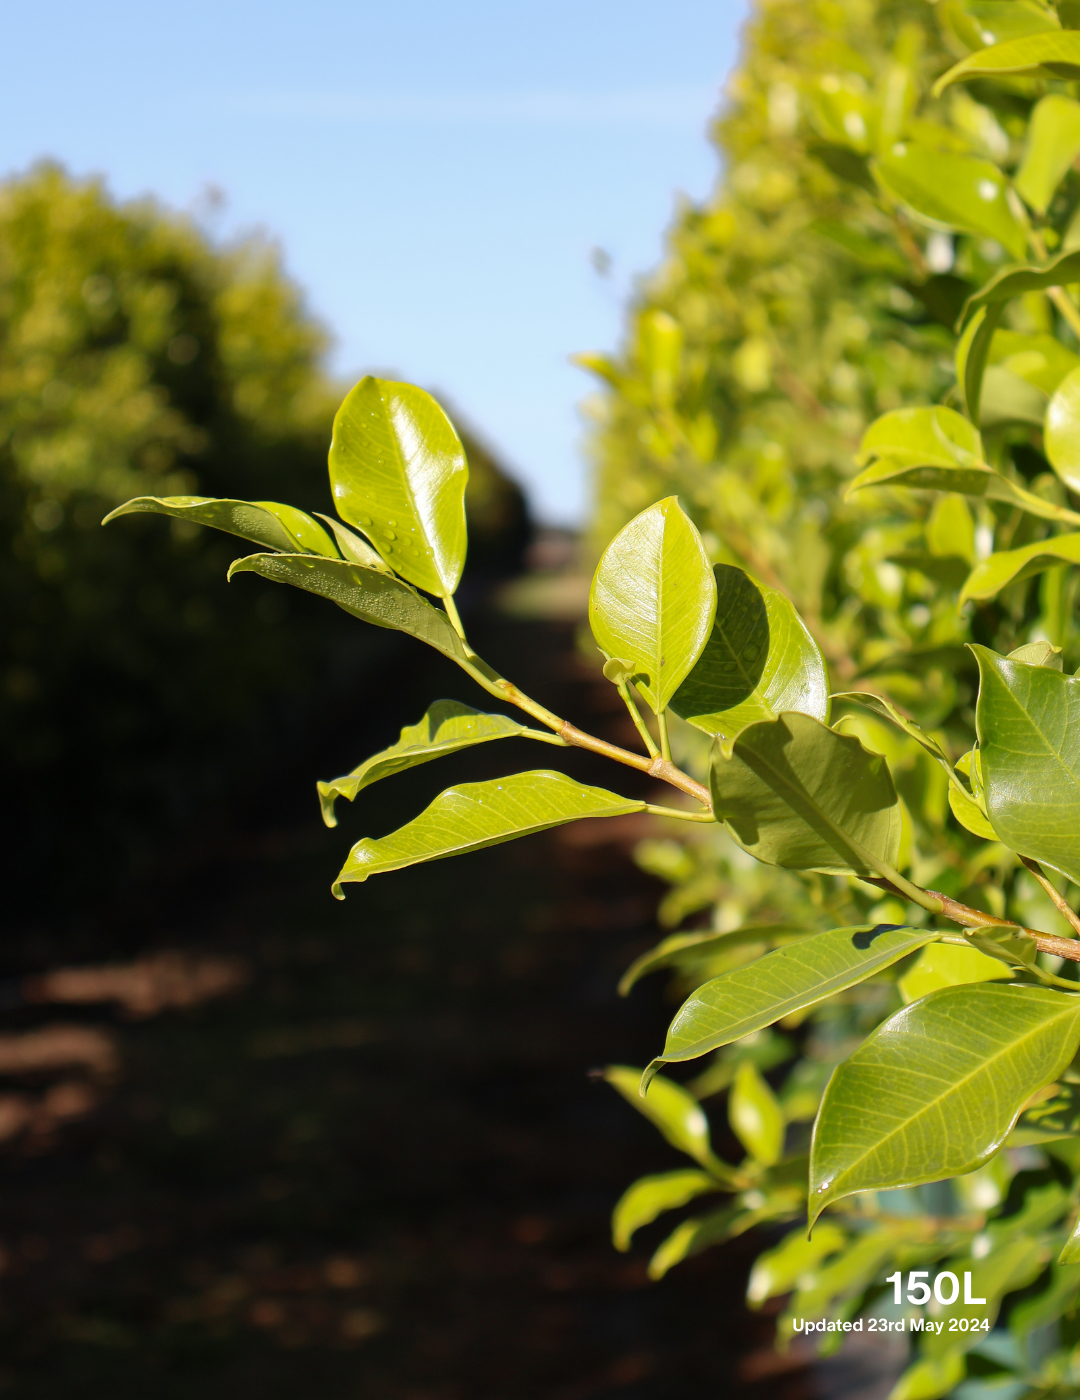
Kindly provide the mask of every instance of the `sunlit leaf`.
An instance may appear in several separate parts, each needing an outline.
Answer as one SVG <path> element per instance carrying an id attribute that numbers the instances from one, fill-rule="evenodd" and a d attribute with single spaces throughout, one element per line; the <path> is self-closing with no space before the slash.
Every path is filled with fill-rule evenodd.
<path id="1" fill-rule="evenodd" d="M 949 1309 L 948 1318 L 957 1322 L 957 1332 L 951 1332 L 947 1325 L 941 1332 L 924 1334 L 922 1349 L 928 1359 L 940 1358 L 947 1354 L 970 1350 L 984 1335 L 979 1326 L 986 1320 L 993 1327 L 1005 1295 L 1023 1288 L 1034 1281 L 1043 1270 L 1050 1256 L 1050 1250 L 1044 1241 L 1026 1234 L 1006 1238 L 981 1259 L 954 1258 L 944 1265 L 959 1278 L 961 1289 L 958 1299 Z M 985 1305 L 965 1304 L 963 1300 L 963 1277 L 969 1271 L 971 1296 L 985 1299 Z M 968 1330 L 962 1330 L 966 1321 Z"/>
<path id="2" fill-rule="evenodd" d="M 468 659 L 464 645 L 444 612 L 431 605 L 407 584 L 387 573 L 340 560 L 321 559 L 307 555 L 268 554 L 249 556 L 234 562 L 229 571 L 229 579 L 239 572 L 252 572 L 273 581 L 287 583 L 330 600 L 350 614 L 375 625 L 408 633 L 459 662 Z"/>
<path id="3" fill-rule="evenodd" d="M 1061 380 L 1046 409 L 1044 439 L 1046 455 L 1057 474 L 1073 492 L 1080 494 L 1080 367 Z"/>
<path id="4" fill-rule="evenodd" d="M 392 572 L 381 556 L 365 539 L 338 521 L 331 517 L 317 513 L 320 520 L 324 521 L 331 531 L 342 557 L 350 562 L 383 572 Z"/>
<path id="5" fill-rule="evenodd" d="M 796 1291 L 788 1307 L 777 1323 L 777 1336 L 780 1341 L 793 1335 L 793 1318 L 817 1319 L 828 1315 L 837 1302 L 862 1293 L 894 1253 L 903 1234 L 894 1227 L 890 1229 L 881 1228 L 856 1238 L 838 1257 L 823 1265 L 815 1264 L 795 1277 Z M 828 1225 L 819 1225 L 812 1238 L 816 1240 Z"/>
<path id="6" fill-rule="evenodd" d="M 662 1076 L 653 1079 L 647 1095 L 641 1095 L 642 1071 L 630 1066 L 609 1066 L 604 1071 L 604 1078 L 640 1113 L 656 1126 L 669 1143 L 709 1170 L 721 1181 L 730 1184 L 734 1177 L 733 1169 L 716 1157 L 711 1148 L 708 1121 L 697 1099 L 682 1086 Z"/>
<path id="7" fill-rule="evenodd" d="M 828 687 L 825 665 L 819 649 L 790 601 L 780 591 L 757 584 L 740 568 L 722 564 L 715 567 L 717 602 L 715 623 L 697 663 L 672 698 L 671 707 L 675 713 L 701 729 L 722 739 L 727 749 L 744 727 L 789 711 L 798 711 L 823 721 L 828 717 Z"/>
<path id="8" fill-rule="evenodd" d="M 910 1186 L 966 1173 L 985 1162 L 1003 1143 L 1028 1098 L 1059 1075 L 1075 1054 L 1080 1037 L 1080 999 L 1045 988 L 987 982 L 941 989 L 902 1009 L 877 1028 L 834 1074 L 826 1090 L 814 1131 L 810 1172 L 810 1216 L 813 1221 L 827 1204 L 857 1191 Z"/>
<path id="9" fill-rule="evenodd" d="M 640 678 L 638 684 L 655 711 L 663 711 L 698 659 L 711 633 L 716 609 L 716 589 L 709 561 L 698 532 L 673 496 L 646 509 L 623 528 L 606 549 L 597 568 L 590 593 L 589 618 L 594 637 L 605 655 L 625 660 Z"/>
<path id="10" fill-rule="evenodd" d="M 910 141 L 897 143 L 870 163 L 872 172 L 884 189 L 930 223 L 997 240 L 1018 261 L 1026 252 L 1026 237 L 1006 198 L 1007 181 L 997 166 L 989 162 L 951 153 Z"/>
<path id="11" fill-rule="evenodd" d="M 756 1226 L 776 1219 L 790 1219 L 799 1208 L 802 1199 L 797 1191 L 781 1189 L 767 1192 L 762 1202 L 753 1206 L 734 1204 L 704 1217 L 695 1217 L 681 1223 L 654 1253 L 648 1268 L 649 1279 L 658 1280 L 677 1264 L 709 1248 L 745 1233 Z"/>
<path id="12" fill-rule="evenodd" d="M 939 936 L 935 930 L 880 925 L 837 929 L 808 936 L 787 947 L 779 948 L 749 964 L 727 972 L 698 987 L 682 1006 L 668 1030 L 664 1053 L 650 1064 L 649 1072 L 663 1064 L 691 1059 L 739 1039 L 868 978 Z"/>
<path id="13" fill-rule="evenodd" d="M 754 1160 L 766 1166 L 771 1166 L 779 1160 L 783 1151 L 785 1124 L 784 1113 L 770 1087 L 750 1060 L 743 1060 L 736 1069 L 728 1101 L 728 1114 L 730 1125 L 741 1143 Z"/>
<path id="14" fill-rule="evenodd" d="M 713 808 L 740 846 L 761 861 L 791 869 L 855 875 L 880 874 L 881 862 L 894 868 L 899 852 L 901 817 L 895 790 L 885 759 L 867 750 L 856 737 L 839 734 L 808 716 L 795 713 L 747 728 L 736 741 L 729 759 L 714 745 L 711 773 Z"/>
<path id="15" fill-rule="evenodd" d="M 994 333 L 987 362 L 990 366 L 999 366 L 1024 379 L 1048 397 L 1054 393 L 1063 379 L 1072 371 L 1080 367 L 1080 358 L 1052 335 L 1045 333 L 1024 333 L 999 329 Z"/>
<path id="16" fill-rule="evenodd" d="M 1067 30 L 1051 31 L 1012 39 L 972 53 L 954 65 L 935 83 L 933 91 L 936 97 L 952 83 L 990 76 L 1019 75 L 1033 75 L 1070 80 L 1080 78 L 1080 33 Z"/>
<path id="17" fill-rule="evenodd" d="M 1080 1136 L 1080 1086 L 1073 1084 L 1062 1084 L 1052 1096 L 1025 1110 L 1022 1114 L 1008 1140 L 1009 1147 L 1028 1146 Z"/>
<path id="18" fill-rule="evenodd" d="M 976 714 L 987 815 L 999 838 L 1017 852 L 1054 867 L 1080 884 L 1080 678 L 1067 676 L 1048 666 L 1034 666 L 999 656 L 980 646 L 972 646 L 980 667 L 981 682 Z"/>
<path id="19" fill-rule="evenodd" d="M 191 496 L 137 497 L 116 508 L 103 519 L 103 525 L 122 515 L 137 513 L 156 513 L 221 530 L 283 553 L 301 552 L 337 559 L 338 553 L 333 541 L 315 519 L 295 507 L 270 501 L 252 502 Z"/>
<path id="20" fill-rule="evenodd" d="M 323 818 L 327 826 L 336 826 L 334 803 L 339 796 L 351 802 L 361 790 L 380 779 L 463 749 L 496 739 L 531 734 L 528 729 L 505 716 L 480 712 L 457 701 L 441 700 L 434 703 L 418 723 L 404 727 L 396 743 L 367 759 L 349 774 L 331 781 L 317 783 Z"/>
<path id="21" fill-rule="evenodd" d="M 643 1177 L 633 1183 L 616 1204 L 612 1217 L 612 1236 L 615 1247 L 621 1251 L 629 1249 L 633 1234 L 666 1211 L 679 1208 L 699 1196 L 722 1189 L 715 1177 L 697 1169 L 681 1169 L 661 1174 Z"/>
<path id="22" fill-rule="evenodd" d="M 948 792 L 948 799 L 951 811 L 961 826 L 973 834 L 985 840 L 996 841 L 999 837 L 974 799 L 950 784 Z"/>
<path id="23" fill-rule="evenodd" d="M 924 948 L 916 961 L 898 982 L 898 988 L 906 1003 L 914 1002 L 934 991 L 947 987 L 993 980 L 1008 980 L 1011 974 L 1001 961 L 985 954 L 974 947 L 935 942 Z"/>
<path id="24" fill-rule="evenodd" d="M 786 925 L 752 925 L 720 934 L 710 930 L 673 934 L 636 959 L 623 975 L 618 986 L 619 994 L 625 996 L 641 978 L 664 967 L 677 967 L 691 956 L 697 961 L 706 957 L 749 945 L 761 945 L 768 948 L 798 941 L 808 936 L 808 930 Z"/>
<path id="25" fill-rule="evenodd" d="M 1080 152 L 1080 104 L 1064 95 L 1053 93 L 1042 98 L 1033 109 L 1029 122 L 1024 156 L 1014 179 L 1015 187 L 1023 199 L 1040 214 L 1045 214 L 1056 189 Z"/>
<path id="26" fill-rule="evenodd" d="M 964 1379 L 966 1368 L 963 1355 L 955 1351 L 939 1359 L 919 1359 L 905 1370 L 889 1393 L 888 1400 L 935 1400 L 948 1394 Z"/>
<path id="27" fill-rule="evenodd" d="M 991 555 L 976 565 L 966 581 L 960 595 L 961 602 L 971 599 L 981 601 L 994 597 L 1004 587 L 1063 564 L 1080 564 L 1080 534 L 1069 534 L 1038 541 L 1017 549 L 999 552 Z"/>
<path id="28" fill-rule="evenodd" d="M 616 816 L 644 810 L 645 802 L 631 800 L 603 789 L 585 786 L 561 773 L 539 770 L 451 788 L 440 794 L 418 817 L 384 838 L 365 838 L 354 846 L 333 887 L 335 895 L 343 898 L 342 883 L 366 881 L 371 876 L 420 863 L 478 850 L 581 818 Z"/>
<path id="29" fill-rule="evenodd" d="M 410 583 L 438 597 L 453 593 L 460 580 L 467 549 L 464 495 L 469 473 L 464 448 L 447 415 L 430 395 L 415 386 L 367 377 L 360 381 L 347 396 L 336 414 L 329 458 L 331 484 L 336 507 L 343 519 L 363 530 L 386 562 Z"/>
<path id="30" fill-rule="evenodd" d="M 1003 304 L 1016 297 L 1032 292 L 1044 292 L 1053 287 L 1070 285 L 1080 280 L 1080 250 L 1067 250 L 1040 266 L 1007 267 L 1000 270 L 965 302 L 960 322 L 965 327 L 980 309 Z M 1080 33 L 1075 37 L 1080 44 Z"/>
<path id="31" fill-rule="evenodd" d="M 841 1228 L 831 1222 L 825 1222 L 808 1239 L 805 1228 L 799 1227 L 792 1231 L 777 1245 L 759 1255 L 752 1268 L 747 1286 L 746 1299 L 751 1308 L 759 1307 L 770 1298 L 789 1292 L 800 1278 L 818 1265 L 828 1256 L 841 1250 L 847 1242 L 847 1235 Z"/>

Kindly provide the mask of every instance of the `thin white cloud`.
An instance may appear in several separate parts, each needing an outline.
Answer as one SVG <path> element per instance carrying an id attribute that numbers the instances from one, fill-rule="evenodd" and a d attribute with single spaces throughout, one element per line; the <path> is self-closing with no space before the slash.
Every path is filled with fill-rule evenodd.
<path id="1" fill-rule="evenodd" d="M 218 111 L 263 118 L 302 119 L 325 122 L 488 125 L 513 124 L 550 127 L 565 126 L 622 126 L 673 127 L 702 126 L 715 107 L 719 91 L 706 87 L 676 87 L 588 93 L 538 90 L 513 92 L 421 93 L 380 91 L 356 94 L 274 91 L 254 91 L 209 96 L 209 103 Z"/>

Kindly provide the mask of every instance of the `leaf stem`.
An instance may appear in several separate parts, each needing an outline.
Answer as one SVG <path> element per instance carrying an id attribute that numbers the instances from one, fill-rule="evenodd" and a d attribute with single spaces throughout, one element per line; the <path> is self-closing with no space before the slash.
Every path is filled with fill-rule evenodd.
<path id="1" fill-rule="evenodd" d="M 462 640 L 468 645 L 463 625 L 452 594 L 446 592 L 442 598 L 447 615 L 454 629 Z"/>
<path id="2" fill-rule="evenodd" d="M 1064 897 L 1057 890 L 1046 876 L 1038 862 L 1028 857 L 1020 856 L 1021 863 L 1029 870 L 1051 899 L 1055 906 L 1071 926 L 1080 934 L 1080 917 Z"/>
<path id="3" fill-rule="evenodd" d="M 630 691 L 629 684 L 625 679 L 617 682 L 617 688 L 627 708 L 631 718 L 650 756 L 656 758 L 660 753 L 643 719 Z"/>
<path id="4" fill-rule="evenodd" d="M 667 762 L 671 762 L 671 752 L 666 709 L 660 709 L 657 715 L 660 736 L 661 756 Z"/>
<path id="5" fill-rule="evenodd" d="M 717 819 L 711 811 L 695 812 L 653 804 L 646 804 L 645 811 L 651 815 L 674 818 L 679 820 L 703 823 L 716 823 Z"/>

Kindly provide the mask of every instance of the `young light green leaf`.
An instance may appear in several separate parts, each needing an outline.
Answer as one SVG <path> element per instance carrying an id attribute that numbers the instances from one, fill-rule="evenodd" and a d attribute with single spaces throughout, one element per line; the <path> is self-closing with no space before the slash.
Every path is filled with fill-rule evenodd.
<path id="1" fill-rule="evenodd" d="M 961 1276 L 970 1271 L 971 1297 L 985 1299 L 985 1304 L 965 1304 L 962 1297 L 950 1308 L 948 1317 L 957 1321 L 957 1332 L 944 1328 L 941 1333 L 925 1334 L 923 1341 L 923 1354 L 929 1359 L 940 1358 L 948 1354 L 970 1350 L 984 1334 L 980 1329 L 985 1319 L 992 1328 L 1005 1295 L 1026 1287 L 1041 1274 L 1050 1256 L 1050 1249 L 1044 1241 L 1028 1233 L 1007 1238 L 982 1259 L 956 1258 L 950 1261 L 951 1271 Z"/>
<path id="2" fill-rule="evenodd" d="M 1056 473 L 1071 491 L 1080 494 L 1080 367 L 1069 374 L 1060 382 L 1047 407 L 1045 418 L 1044 440 L 1046 455 Z"/>
<path id="3" fill-rule="evenodd" d="M 631 1066 L 608 1066 L 604 1071 L 604 1078 L 639 1112 L 653 1123 L 672 1146 L 689 1156 L 727 1185 L 733 1182 L 735 1175 L 733 1169 L 716 1157 L 711 1150 L 708 1121 L 697 1099 L 678 1083 L 659 1075 L 653 1080 L 647 1097 L 641 1094 L 642 1071 Z"/>
<path id="4" fill-rule="evenodd" d="M 336 897 L 343 898 L 342 883 L 366 881 L 370 876 L 429 861 L 474 851 L 572 821 L 593 817 L 608 817 L 643 811 L 646 804 L 599 788 L 585 786 L 561 773 L 538 770 L 451 788 L 440 794 L 417 818 L 382 839 L 365 838 L 354 846 L 332 889 Z"/>
<path id="5" fill-rule="evenodd" d="M 991 980 L 1008 980 L 1012 975 L 999 959 L 991 957 L 974 947 L 937 942 L 926 945 L 913 964 L 898 981 L 898 990 L 906 1003 L 911 1003 L 941 988 L 975 983 Z"/>
<path id="6" fill-rule="evenodd" d="M 745 1059 L 737 1066 L 728 1101 L 728 1113 L 730 1125 L 741 1143 L 754 1160 L 765 1166 L 773 1166 L 783 1154 L 785 1119 L 780 1105 L 768 1084 L 751 1061 Z"/>
<path id="7" fill-rule="evenodd" d="M 736 739 L 730 759 L 714 744 L 711 772 L 712 807 L 739 845 L 763 862 L 793 869 L 838 874 L 881 875 L 882 864 L 895 869 L 901 835 L 901 815 L 892 779 L 884 758 L 867 750 L 857 738 L 839 734 L 809 716 L 793 713 L 748 728 Z"/>
<path id="8" fill-rule="evenodd" d="M 976 565 L 966 581 L 960 594 L 960 603 L 971 599 L 982 601 L 993 597 L 1009 584 L 1020 581 L 1064 564 L 1080 564 L 1080 533 L 1048 538 L 1016 549 L 994 553 Z"/>
<path id="9" fill-rule="evenodd" d="M 1024 230 L 1009 206 L 1006 196 L 1007 181 L 995 164 L 909 141 L 894 144 L 889 152 L 880 154 L 871 164 L 872 173 L 884 190 L 909 207 L 918 216 L 936 226 L 943 226 L 996 240 L 1017 260 L 1023 258 L 1027 247 Z"/>
<path id="10" fill-rule="evenodd" d="M 911 1186 L 965 1173 L 984 1163 L 1002 1144 L 1031 1093 L 1056 1079 L 1075 1054 L 1080 1038 L 1080 998 L 1039 987 L 989 982 L 939 990 L 902 1009 L 877 1028 L 832 1075 L 815 1125 L 810 1164 L 810 1223 L 830 1203 L 856 1191 Z"/>
<path id="11" fill-rule="evenodd" d="M 956 378 L 961 391 L 964 409 L 973 424 L 979 424 L 982 385 L 992 345 L 1005 309 L 1005 302 L 979 307 L 958 339 L 954 356 Z"/>
<path id="12" fill-rule="evenodd" d="M 786 925 L 754 925 L 724 933 L 718 933 L 708 930 L 672 934 L 635 960 L 623 975 L 618 985 L 619 994 L 625 997 L 640 978 L 664 967 L 677 966 L 691 953 L 697 958 L 721 953 L 740 947 L 759 944 L 769 948 L 798 941 L 808 936 L 808 930 Z"/>
<path id="13" fill-rule="evenodd" d="M 1057 188 L 1080 152 L 1080 103 L 1054 92 L 1042 98 L 1033 109 L 1029 122 L 1024 156 L 1014 179 L 1015 188 L 1028 205 L 1041 215 L 1045 213 Z"/>
<path id="14" fill-rule="evenodd" d="M 559 742 L 554 735 L 540 735 L 505 716 L 483 713 L 457 701 L 441 700 L 434 703 L 418 723 L 404 727 L 396 743 L 367 759 L 349 774 L 331 781 L 317 784 L 323 818 L 326 825 L 333 828 L 337 823 L 333 802 L 340 796 L 351 802 L 361 790 L 380 779 L 457 751 L 496 739 L 524 735 Z"/>
<path id="15" fill-rule="evenodd" d="M 964 1357 L 960 1352 L 952 1352 L 939 1359 L 919 1359 L 905 1370 L 889 1393 L 888 1400 L 935 1400 L 952 1392 L 965 1377 L 966 1369 Z"/>
<path id="16" fill-rule="evenodd" d="M 717 599 L 715 623 L 698 661 L 670 701 L 673 712 L 705 732 L 718 737 L 729 751 L 736 736 L 751 723 L 772 719 L 784 711 L 800 711 L 824 722 L 828 715 L 828 687 L 824 659 L 791 602 L 777 590 L 757 584 L 739 567 L 721 564 L 714 567 Z"/>
<path id="17" fill-rule="evenodd" d="M 612 1237 L 615 1248 L 624 1252 L 629 1249 L 633 1234 L 668 1210 L 675 1209 L 702 1195 L 722 1189 L 715 1177 L 697 1169 L 681 1169 L 641 1178 L 631 1185 L 616 1204 L 612 1217 Z"/>
<path id="18" fill-rule="evenodd" d="M 1059 672 L 1064 670 L 1062 648 L 1043 639 L 1024 644 L 1009 653 L 1007 659 L 1033 665 L 1046 666 Z"/>
<path id="19" fill-rule="evenodd" d="M 1067 374 L 1080 367 L 1080 358 L 1048 332 L 1031 334 L 999 329 L 994 333 L 987 362 L 991 367 L 999 366 L 1024 379 L 1048 397 L 1054 393 Z"/>
<path id="20" fill-rule="evenodd" d="M 624 659 L 641 678 L 637 684 L 656 713 L 662 712 L 696 663 L 710 635 L 716 611 L 716 587 L 709 561 L 698 532 L 673 496 L 646 509 L 620 531 L 606 549 L 597 568 L 590 592 L 589 621 L 598 645 L 607 656 Z"/>
<path id="21" fill-rule="evenodd" d="M 340 560 L 319 559 L 309 555 L 264 554 L 251 556 L 235 561 L 229 569 L 229 579 L 239 572 L 252 572 L 274 581 L 286 583 L 330 600 L 350 614 L 375 625 L 408 633 L 460 663 L 469 659 L 463 643 L 444 612 L 434 607 L 405 583 L 390 574 Z"/>
<path id="22" fill-rule="evenodd" d="M 873 1281 L 875 1277 L 903 1240 L 903 1228 L 882 1228 L 857 1238 L 839 1257 L 822 1266 L 815 1265 L 796 1277 L 796 1291 L 788 1307 L 777 1323 L 777 1338 L 780 1343 L 794 1334 L 793 1322 L 794 1318 L 817 1319 L 829 1314 L 836 1302 L 861 1294 Z M 821 1225 L 813 1234 L 814 1241 L 827 1226 Z"/>
<path id="23" fill-rule="evenodd" d="M 975 949 L 1011 969 L 1016 969 L 1046 981 L 1046 976 L 1038 966 L 1037 961 L 1038 948 L 1034 938 L 1020 926 L 989 924 L 965 929 L 965 936 Z"/>
<path id="24" fill-rule="evenodd" d="M 337 559 L 338 553 L 333 541 L 315 519 L 295 507 L 271 501 L 250 502 L 232 499 L 218 499 L 193 496 L 153 497 L 135 497 L 104 516 L 103 525 L 122 515 L 137 513 L 155 513 L 218 529 L 286 554 L 299 552 Z"/>
<path id="25" fill-rule="evenodd" d="M 767 1192 L 761 1204 L 750 1206 L 734 1204 L 704 1217 L 694 1217 L 681 1223 L 654 1253 L 648 1268 L 648 1277 L 654 1281 L 659 1280 L 674 1266 L 714 1245 L 736 1237 L 760 1224 L 779 1219 L 790 1219 L 801 1207 L 801 1194 L 796 1190 L 786 1188 Z"/>
<path id="26" fill-rule="evenodd" d="M 365 539 L 333 518 L 319 513 L 315 513 L 330 528 L 342 557 L 351 562 L 382 572 L 392 572 L 377 551 L 372 548 Z"/>
<path id="27" fill-rule="evenodd" d="M 861 982 L 940 936 L 936 930 L 879 925 L 836 929 L 811 935 L 699 986 L 683 1004 L 669 1028 L 663 1054 L 653 1061 L 646 1073 L 652 1073 L 663 1064 L 692 1059 L 759 1030 Z"/>
<path id="28" fill-rule="evenodd" d="M 985 840 L 995 841 L 999 838 L 985 815 L 972 797 L 950 784 L 948 795 L 950 809 L 960 825 L 973 834 Z"/>
<path id="29" fill-rule="evenodd" d="M 954 65 L 934 84 L 933 93 L 938 97 L 950 84 L 990 76 L 1019 75 L 1033 75 L 1070 80 L 1080 78 L 1080 33 L 1067 30 L 1049 30 L 1043 33 L 1012 39 L 972 53 Z"/>
<path id="30" fill-rule="evenodd" d="M 1048 666 L 1035 666 L 1001 657 L 981 646 L 972 645 L 982 675 L 976 714 L 987 815 L 999 838 L 1017 852 L 1058 869 L 1080 884 L 1080 678 L 1068 677 Z"/>
<path id="31" fill-rule="evenodd" d="M 747 1286 L 746 1299 L 750 1308 L 760 1308 L 768 1299 L 789 1292 L 801 1277 L 808 1274 L 828 1256 L 842 1250 L 848 1241 L 844 1231 L 832 1222 L 824 1222 L 809 1239 L 804 1228 L 799 1227 L 792 1231 L 775 1247 L 760 1254 L 753 1265 Z"/>
<path id="32" fill-rule="evenodd" d="M 335 418 L 329 460 L 331 485 L 337 510 L 343 519 L 363 530 L 384 559 L 407 581 L 436 596 L 452 595 L 460 580 L 467 549 L 464 495 L 469 473 L 464 448 L 446 413 L 428 393 L 412 385 L 367 377 L 360 381 L 345 398 Z"/>

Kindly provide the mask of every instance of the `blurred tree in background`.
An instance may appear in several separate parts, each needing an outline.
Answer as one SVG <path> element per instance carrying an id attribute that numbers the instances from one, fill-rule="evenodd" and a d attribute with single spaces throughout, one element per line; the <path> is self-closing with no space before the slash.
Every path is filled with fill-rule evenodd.
<path id="1" fill-rule="evenodd" d="M 282 761 L 276 749 L 326 723 L 324 706 L 369 680 L 393 639 L 361 633 L 331 610 L 245 586 L 222 587 L 231 547 L 214 534 L 175 521 L 168 534 L 140 520 L 123 531 L 100 530 L 101 516 L 129 495 L 190 493 L 294 501 L 308 510 L 328 510 L 325 461 L 334 409 L 343 391 L 323 366 L 329 339 L 284 273 L 277 248 L 258 237 L 218 248 L 192 222 L 149 201 L 119 206 L 97 181 L 80 182 L 45 164 L 0 188 L 0 595 L 6 622 L 0 642 L 0 766 L 10 811 L 20 814 L 12 837 L 23 897 L 40 905 L 43 875 L 52 896 L 91 898 L 153 869 L 169 843 L 224 802 L 240 802 L 238 785 Z M 469 440 L 472 473 L 469 503 L 480 574 L 513 568 L 529 532 L 523 498 L 483 448 Z"/>

